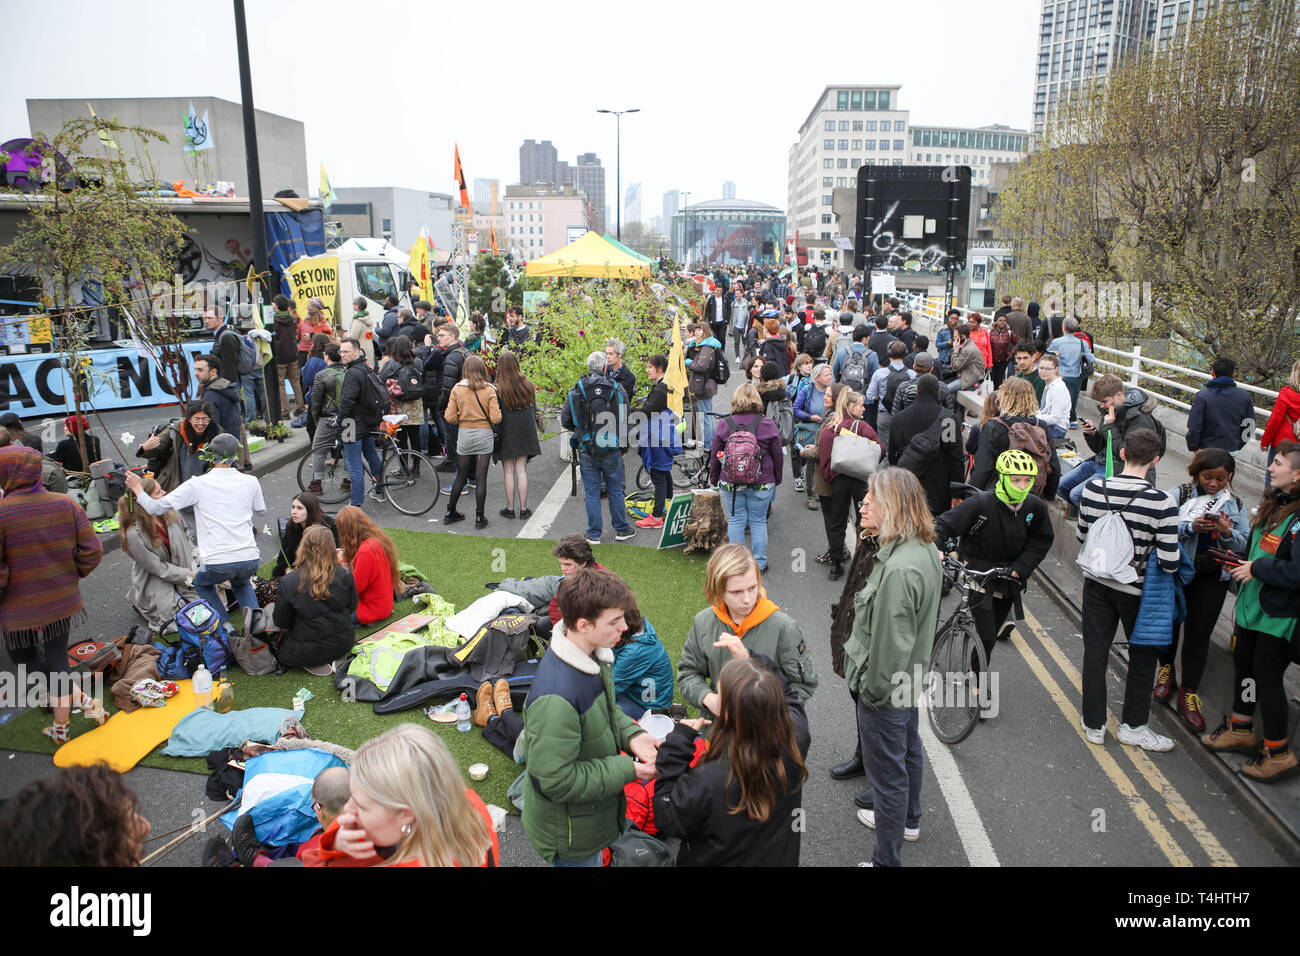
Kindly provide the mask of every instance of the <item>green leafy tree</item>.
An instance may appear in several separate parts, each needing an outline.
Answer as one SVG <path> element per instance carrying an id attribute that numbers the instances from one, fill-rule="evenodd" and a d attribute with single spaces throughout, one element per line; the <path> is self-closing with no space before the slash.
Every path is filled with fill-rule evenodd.
<path id="1" fill-rule="evenodd" d="M 522 305 L 522 286 L 517 281 L 512 284 L 511 274 L 502 257 L 490 254 L 479 256 L 471 269 L 469 279 L 469 298 L 471 311 L 476 311 L 490 317 L 492 325 L 499 327 L 503 324 L 505 309 L 511 305 Z"/>
<path id="2" fill-rule="evenodd" d="M 175 317 L 154 316 L 156 302 L 171 293 L 176 253 L 184 236 L 184 228 L 163 202 L 142 196 L 139 186 L 157 180 L 147 149 L 151 142 L 167 140 L 160 132 L 101 118 L 76 118 L 68 121 L 56 136 L 34 135 L 43 155 L 61 154 L 69 165 L 47 162 L 51 173 L 37 191 L 13 194 L 27 206 L 11 242 L 0 251 L 0 260 L 29 265 L 43 284 L 61 365 L 74 385 L 67 397 L 69 411 L 81 416 L 93 390 L 88 356 L 94 319 L 93 310 L 74 305 L 84 282 L 99 282 L 107 308 L 129 311 L 144 342 L 157 348 L 174 392 L 185 401 L 188 378 L 180 346 L 183 330 Z M 83 430 L 77 436 L 83 461 L 87 460 Z M 105 379 L 107 386 L 117 389 L 116 379 Z"/>
<path id="3" fill-rule="evenodd" d="M 1256 383 L 1277 383 L 1300 355 L 1297 324 L 1300 313 L 1300 37 L 1292 4 L 1217 5 L 1210 18 L 1192 25 L 1184 37 L 1126 56 L 1103 83 L 1084 84 L 1063 100 L 1034 152 L 1017 168 L 995 207 L 1002 233 L 1012 238 L 1017 258 L 1014 272 L 1004 272 L 999 290 L 1046 302 L 1062 287 L 1075 287 L 1073 306 L 1100 341 L 1125 348 L 1142 339 L 1168 339 L 1205 360 L 1221 353 L 1236 357 L 1240 377 Z"/>

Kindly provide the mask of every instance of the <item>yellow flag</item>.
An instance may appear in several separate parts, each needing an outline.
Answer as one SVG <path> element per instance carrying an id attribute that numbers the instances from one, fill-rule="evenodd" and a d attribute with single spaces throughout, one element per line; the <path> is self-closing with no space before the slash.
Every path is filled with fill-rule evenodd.
<path id="1" fill-rule="evenodd" d="M 110 148 L 120 150 L 120 148 L 113 138 L 103 129 L 98 130 L 98 138 L 103 145 Z M 87 100 L 87 106 L 92 119 L 98 119 L 97 115 Z"/>
<path id="2" fill-rule="evenodd" d="M 674 316 L 672 332 L 672 344 L 668 359 L 668 366 L 664 379 L 668 389 L 668 407 L 680 419 L 684 417 L 684 397 L 687 386 L 687 381 L 684 351 L 681 336 L 680 316 Z"/>
<path id="3" fill-rule="evenodd" d="M 419 285 L 421 298 L 432 303 L 434 295 L 432 271 L 430 259 L 430 247 L 425 230 L 422 229 L 411 251 L 408 268 L 415 282 Z"/>
<path id="4" fill-rule="evenodd" d="M 335 195 L 330 185 L 323 163 L 321 163 L 320 170 L 320 199 L 323 207 L 327 210 L 332 206 L 335 200 Z"/>

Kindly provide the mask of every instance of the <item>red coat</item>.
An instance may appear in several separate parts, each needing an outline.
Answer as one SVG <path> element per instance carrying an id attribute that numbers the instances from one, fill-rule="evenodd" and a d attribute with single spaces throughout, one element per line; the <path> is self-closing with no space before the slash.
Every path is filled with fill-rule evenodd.
<path id="1" fill-rule="evenodd" d="M 991 367 L 994 363 L 989 337 L 989 333 L 983 326 L 971 330 L 970 340 L 978 347 L 983 357 L 986 369 Z"/>
<path id="2" fill-rule="evenodd" d="M 884 449 L 876 433 L 868 423 L 861 419 L 846 420 L 836 428 L 822 427 L 818 435 L 818 464 L 822 477 L 827 483 L 831 483 L 839 473 L 832 470 L 830 466 L 834 439 L 841 431 L 848 430 L 860 436 L 868 438 L 880 445 L 884 458 Z"/>
<path id="3" fill-rule="evenodd" d="M 316 835 L 317 846 L 309 848 L 305 844 L 298 854 L 305 866 L 366 867 L 382 864 L 384 860 L 377 855 L 364 859 L 357 859 L 333 847 L 340 826 L 336 818 L 324 832 Z M 486 806 L 474 790 L 466 788 L 466 794 L 477 811 L 486 823 L 492 835 L 490 852 L 495 865 L 500 866 L 499 840 Z M 410 860 L 393 866 L 411 867 L 424 865 L 418 860 Z M 487 865 L 485 861 L 478 866 Z"/>
<path id="4" fill-rule="evenodd" d="M 1285 441 L 1297 441 L 1293 427 L 1294 423 L 1300 420 L 1300 393 L 1289 385 L 1282 386 L 1260 441 L 1261 448 L 1267 449 Z"/>
<path id="5" fill-rule="evenodd" d="M 557 598 L 552 598 L 548 608 L 548 613 L 552 626 L 560 621 L 562 616 L 558 607 Z M 599 563 L 593 560 L 593 568 L 605 570 Z"/>
<path id="6" fill-rule="evenodd" d="M 392 573 L 386 553 L 378 541 L 367 539 L 359 547 L 352 561 L 352 572 L 358 594 L 357 619 L 363 625 L 385 619 L 393 614 L 394 599 Z"/>

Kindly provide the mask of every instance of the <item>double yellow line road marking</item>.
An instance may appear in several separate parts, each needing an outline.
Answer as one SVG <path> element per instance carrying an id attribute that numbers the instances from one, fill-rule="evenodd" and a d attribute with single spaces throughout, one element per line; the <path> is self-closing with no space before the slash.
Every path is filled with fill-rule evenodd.
<path id="1" fill-rule="evenodd" d="M 1080 713 L 1023 635 L 1017 629 L 1012 631 L 1011 641 L 1081 740 L 1171 864 L 1177 866 L 1193 866 L 1193 862 L 1139 791 L 1138 787 L 1108 750 L 1088 743 L 1083 736 Z M 1134 747 L 1118 745 L 1138 773 L 1159 796 L 1171 816 L 1185 826 L 1214 866 L 1236 866 L 1236 862 L 1144 750 Z M 1026 622 L 1033 637 L 1064 674 L 1077 695 L 1082 693 L 1081 674 L 1032 614 L 1026 612 Z M 1108 717 L 1110 736 L 1115 739 L 1118 729 L 1114 717 Z"/>

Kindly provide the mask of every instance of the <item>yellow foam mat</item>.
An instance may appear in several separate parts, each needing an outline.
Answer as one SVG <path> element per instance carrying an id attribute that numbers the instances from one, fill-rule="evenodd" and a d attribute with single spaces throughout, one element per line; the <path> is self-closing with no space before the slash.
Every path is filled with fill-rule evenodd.
<path id="1" fill-rule="evenodd" d="M 190 679 L 176 681 L 178 693 L 166 701 L 165 706 L 158 708 L 142 707 L 131 713 L 117 712 L 102 726 L 73 738 L 54 753 L 53 762 L 57 767 L 88 766 L 102 761 L 115 770 L 125 774 L 157 746 L 167 740 L 178 723 L 196 708 Z"/>

